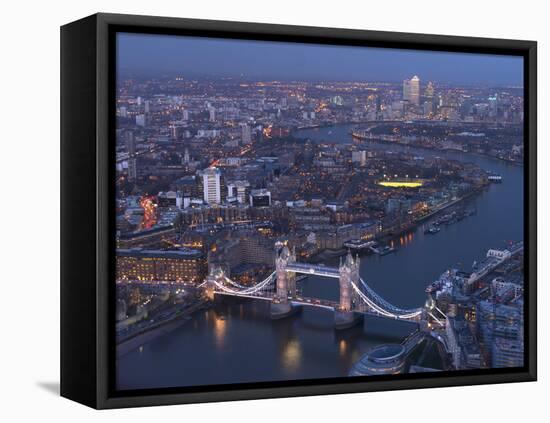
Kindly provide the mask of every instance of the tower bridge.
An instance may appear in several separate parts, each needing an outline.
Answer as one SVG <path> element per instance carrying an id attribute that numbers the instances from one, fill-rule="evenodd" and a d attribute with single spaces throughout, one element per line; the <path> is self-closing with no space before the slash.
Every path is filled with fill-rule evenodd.
<path id="1" fill-rule="evenodd" d="M 424 306 L 412 309 L 404 309 L 391 304 L 375 292 L 361 277 L 359 272 L 360 260 L 358 256 L 353 257 L 349 251 L 347 255 L 340 263 L 339 267 L 332 267 L 298 262 L 295 255 L 285 246 L 277 255 L 275 262 L 275 270 L 263 280 L 251 286 L 244 286 L 230 279 L 221 268 L 213 269 L 202 284 L 211 295 L 223 295 L 264 300 L 271 302 L 271 315 L 274 319 L 286 317 L 294 312 L 297 306 L 309 306 L 333 310 L 335 314 L 335 324 L 337 328 L 344 328 L 352 326 L 364 315 L 369 315 L 396 320 L 418 322 L 425 321 L 431 317 L 438 324 L 443 326 L 445 317 L 440 311 L 439 318 L 434 317 L 434 308 L 433 303 L 427 302 Z M 313 275 L 337 279 L 339 283 L 339 300 L 335 301 L 303 296 L 296 291 L 296 274 Z"/>

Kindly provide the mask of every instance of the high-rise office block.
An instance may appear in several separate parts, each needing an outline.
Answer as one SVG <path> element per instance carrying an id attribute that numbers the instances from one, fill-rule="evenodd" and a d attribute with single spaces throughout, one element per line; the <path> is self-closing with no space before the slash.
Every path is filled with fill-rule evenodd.
<path id="1" fill-rule="evenodd" d="M 220 204 L 222 199 L 221 196 L 221 171 L 217 168 L 213 167 L 203 170 L 201 173 L 203 184 L 203 198 L 206 203 L 211 204 Z"/>
<path id="2" fill-rule="evenodd" d="M 135 157 L 131 157 L 128 161 L 128 179 L 130 182 L 134 182 L 137 178 L 137 160 Z"/>
<path id="3" fill-rule="evenodd" d="M 418 106 L 420 103 L 420 81 L 419 77 L 415 75 L 409 80 L 407 79 L 403 81 L 403 99 L 410 103 Z"/>
<path id="4" fill-rule="evenodd" d="M 137 126 L 145 127 L 146 125 L 147 120 L 146 119 L 146 115 L 144 114 L 140 114 L 135 116 L 135 122 Z"/>
<path id="5" fill-rule="evenodd" d="M 245 144 L 250 144 L 252 141 L 252 133 L 251 129 L 249 125 L 245 123 L 244 123 L 242 124 L 241 125 L 241 129 L 242 135 L 241 133 L 242 143 Z"/>
<path id="6" fill-rule="evenodd" d="M 266 207 L 271 205 L 271 192 L 266 189 L 254 189 L 250 191 L 249 200 L 250 198 L 250 206 L 255 207 Z"/>
<path id="7" fill-rule="evenodd" d="M 188 164 L 190 161 L 190 156 L 188 148 L 185 148 L 183 162 L 184 164 Z"/>
<path id="8" fill-rule="evenodd" d="M 245 204 L 249 198 L 250 192 L 250 182 L 246 181 L 239 180 L 232 183 L 228 184 L 228 197 L 236 197 L 238 204 Z"/>
<path id="9" fill-rule="evenodd" d="M 126 132 L 126 139 L 125 141 L 127 153 L 128 153 L 129 157 L 133 157 L 134 156 L 136 151 L 134 133 L 130 131 Z"/>
<path id="10" fill-rule="evenodd" d="M 208 108 L 209 116 L 209 121 L 214 122 L 216 119 L 216 109 L 214 107 L 210 107 Z"/>
<path id="11" fill-rule="evenodd" d="M 430 80 L 427 85 L 424 92 L 424 97 L 425 95 L 426 99 L 431 99 L 434 97 L 434 93 L 435 91 L 433 83 Z"/>

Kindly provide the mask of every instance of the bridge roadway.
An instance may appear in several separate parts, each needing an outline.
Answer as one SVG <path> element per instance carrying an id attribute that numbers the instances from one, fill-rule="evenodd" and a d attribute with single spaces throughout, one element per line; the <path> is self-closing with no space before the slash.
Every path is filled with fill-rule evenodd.
<path id="1" fill-rule="evenodd" d="M 404 339 L 401 343 L 405 348 L 405 354 L 408 355 L 425 339 L 430 335 L 429 333 L 416 329 Z"/>
<path id="2" fill-rule="evenodd" d="M 310 297 L 301 297 L 303 296 L 292 297 L 288 297 L 289 302 L 295 305 L 300 305 L 313 306 L 333 310 L 337 309 L 339 303 L 335 301 L 328 300 Z M 256 294 L 248 294 L 232 293 L 221 291 L 216 291 L 216 294 L 237 297 L 256 299 L 268 301 L 273 301 L 275 297 L 275 294 L 258 293 Z"/>
<path id="3" fill-rule="evenodd" d="M 335 278 L 339 278 L 340 276 L 338 268 L 334 268 L 321 265 L 317 265 L 307 264 L 295 262 L 292 262 L 287 264 L 286 271 L 291 272 L 302 274 L 312 274 L 320 276 Z"/>
<path id="4" fill-rule="evenodd" d="M 311 297 L 305 297 L 299 296 L 293 297 L 289 296 L 288 300 L 290 304 L 308 306 L 327 309 L 334 311 L 339 309 L 339 302 L 335 301 Z M 222 295 L 236 297 L 255 299 L 267 301 L 273 301 L 275 298 L 275 294 L 259 293 L 244 294 L 233 292 L 226 292 L 222 290 L 217 290 L 214 292 L 218 295 Z M 414 318 L 401 318 L 398 316 L 393 317 L 385 316 L 368 308 L 356 308 L 351 312 L 355 313 L 377 317 L 389 318 L 394 320 L 409 321 L 418 321 Z"/>

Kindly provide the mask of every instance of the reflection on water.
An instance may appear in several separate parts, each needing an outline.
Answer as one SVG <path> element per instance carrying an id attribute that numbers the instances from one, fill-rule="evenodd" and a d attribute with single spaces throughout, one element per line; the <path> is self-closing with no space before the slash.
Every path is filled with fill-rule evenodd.
<path id="1" fill-rule="evenodd" d="M 347 343 L 345 339 L 340 339 L 339 344 L 339 352 L 341 357 L 343 357 L 346 355 L 347 347 Z"/>
<path id="2" fill-rule="evenodd" d="M 413 241 L 413 236 L 414 236 L 413 232 L 410 232 L 406 234 L 399 237 L 399 245 L 401 246 L 405 246 L 409 244 Z"/>
<path id="3" fill-rule="evenodd" d="M 290 339 L 285 344 L 282 351 L 282 364 L 286 371 L 291 373 L 296 371 L 301 364 L 302 352 L 300 342 L 296 339 Z"/>
<path id="4" fill-rule="evenodd" d="M 227 329 L 227 323 L 224 316 L 214 316 L 214 333 L 216 341 L 216 346 L 221 350 L 224 346 L 224 342 L 225 336 Z"/>

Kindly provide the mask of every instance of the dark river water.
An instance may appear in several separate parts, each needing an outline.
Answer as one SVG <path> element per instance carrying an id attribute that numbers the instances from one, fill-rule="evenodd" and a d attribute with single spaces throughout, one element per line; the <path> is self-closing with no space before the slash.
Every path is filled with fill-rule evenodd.
<path id="1" fill-rule="evenodd" d="M 306 308 L 300 314 L 278 321 L 269 320 L 269 303 L 249 300 L 231 300 L 218 304 L 213 308 L 193 315 L 193 319 L 172 332 L 157 338 L 138 349 L 119 358 L 117 362 L 117 389 L 154 388 L 300 379 L 326 378 L 346 376 L 352 364 L 370 347 L 387 342 L 398 342 L 411 331 L 411 325 L 377 318 L 368 318 L 364 327 L 358 326 L 342 332 L 333 330 L 333 313 L 326 310 Z M 504 183 L 491 185 L 487 191 L 468 202 L 478 210 L 476 214 L 450 226 L 444 226 L 437 235 L 425 235 L 422 226 L 396 240 L 397 252 L 382 257 L 373 255 L 363 256 L 361 260 L 361 274 L 364 280 L 383 297 L 396 305 L 409 308 L 421 306 L 426 298 L 424 288 L 448 268 L 457 267 L 469 270 L 473 262 L 483 257 L 489 248 L 503 248 L 507 242 L 523 240 L 523 167 L 486 157 L 465 153 L 436 151 L 393 145 L 391 150 L 405 150 L 424 157 L 439 156 L 477 164 L 482 168 L 502 175 Z M 294 135 L 319 141 L 351 143 L 350 125 L 297 131 Z M 338 282 L 334 279 L 311 277 L 301 283 L 304 294 L 333 299 L 338 298 Z M 387 149 L 389 144 L 369 142 L 364 147 L 372 149 Z"/>

